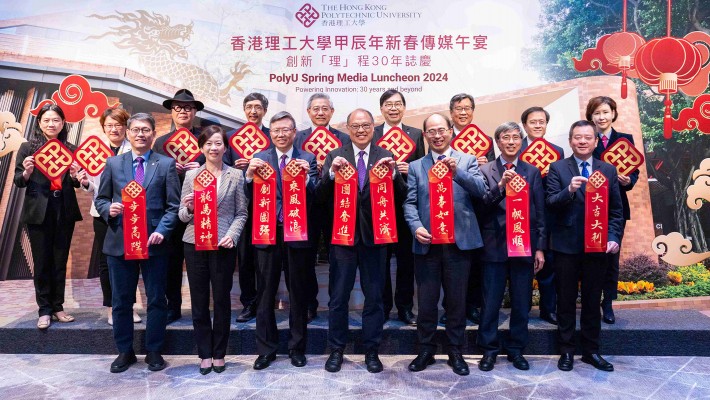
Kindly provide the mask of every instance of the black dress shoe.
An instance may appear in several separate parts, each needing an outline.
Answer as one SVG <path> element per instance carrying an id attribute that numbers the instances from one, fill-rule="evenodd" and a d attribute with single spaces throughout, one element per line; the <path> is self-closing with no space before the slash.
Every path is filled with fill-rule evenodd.
<path id="1" fill-rule="evenodd" d="M 133 364 L 137 362 L 137 359 L 134 352 L 133 351 L 126 353 L 120 353 L 117 357 L 112 363 L 110 369 L 111 373 L 120 373 L 125 371 Z"/>
<path id="2" fill-rule="evenodd" d="M 398 316 L 399 320 L 403 322 L 404 324 L 409 325 L 415 326 L 416 324 L 416 317 L 411 310 L 405 309 L 407 310 L 398 311 Z"/>
<path id="3" fill-rule="evenodd" d="M 200 375 L 206 375 L 210 373 L 213 369 L 213 366 L 212 366 L 204 368 L 202 367 L 199 368 Z"/>
<path id="4" fill-rule="evenodd" d="M 366 367 L 368 372 L 373 373 L 378 373 L 383 371 L 383 365 L 378 356 L 378 353 L 375 351 L 371 351 L 365 354 L 365 361 Z"/>
<path id="5" fill-rule="evenodd" d="M 615 317 L 613 309 L 611 305 L 612 304 L 605 305 L 607 304 L 603 304 L 602 307 L 602 320 L 604 323 L 611 324 L 615 324 Z"/>
<path id="6" fill-rule="evenodd" d="M 434 354 L 428 351 L 424 351 L 419 353 L 419 355 L 409 364 L 408 369 L 413 372 L 418 372 L 424 370 L 427 366 L 435 363 Z"/>
<path id="7" fill-rule="evenodd" d="M 458 375 L 465 376 L 469 374 L 469 368 L 461 353 L 449 353 L 449 358 L 447 364 L 452 367 L 453 372 Z"/>
<path id="8" fill-rule="evenodd" d="M 244 308 L 241 313 L 237 316 L 236 321 L 241 323 L 248 322 L 256 317 L 256 305 L 255 303 L 251 303 L 244 307 Z"/>
<path id="9" fill-rule="evenodd" d="M 265 355 L 262 355 L 258 356 L 254 363 L 253 368 L 253 369 L 257 370 L 261 370 L 267 368 L 276 358 L 276 352 Z"/>
<path id="10" fill-rule="evenodd" d="M 307 360 L 303 351 L 297 350 L 291 350 L 289 353 L 289 357 L 291 360 L 291 364 L 296 367 L 302 367 L 306 365 L 307 361 Z"/>
<path id="11" fill-rule="evenodd" d="M 343 350 L 339 349 L 334 349 L 331 353 L 326 362 L 324 367 L 326 371 L 334 373 L 340 371 L 343 360 Z"/>
<path id="12" fill-rule="evenodd" d="M 542 313 L 541 311 L 540 315 L 540 319 L 541 319 L 551 324 L 556 325 L 558 324 L 557 316 L 556 313 Z"/>
<path id="13" fill-rule="evenodd" d="M 148 364 L 148 369 L 151 371 L 159 371 L 164 369 L 166 365 L 165 361 L 159 352 L 147 352 L 145 359 L 145 363 Z"/>
<path id="14" fill-rule="evenodd" d="M 315 310 L 308 310 L 307 313 L 307 323 L 311 323 L 313 320 L 317 318 L 317 311 Z"/>
<path id="15" fill-rule="evenodd" d="M 563 371 L 571 371 L 573 368 L 574 358 L 572 353 L 565 353 L 560 356 L 560 357 L 558 361 L 558 369 L 562 370 Z"/>
<path id="16" fill-rule="evenodd" d="M 508 355 L 507 358 L 508 361 L 513 363 L 513 365 L 516 369 L 523 370 L 529 370 L 529 364 L 522 354 L 517 354 L 515 355 Z"/>
<path id="17" fill-rule="evenodd" d="M 613 365 L 607 361 L 599 354 L 594 354 L 582 355 L 581 361 L 591 365 L 597 369 L 608 372 L 614 371 Z"/>
<path id="18" fill-rule="evenodd" d="M 226 369 L 226 363 L 225 365 L 219 366 L 212 366 L 212 370 L 217 373 L 221 373 L 225 371 Z"/>
<path id="19" fill-rule="evenodd" d="M 479 325 L 480 323 L 480 312 L 478 308 L 473 308 L 466 313 L 466 316 L 467 320 L 468 320 L 474 324 Z"/>
<path id="20" fill-rule="evenodd" d="M 491 371 L 494 367 L 495 362 L 496 364 L 496 357 L 488 355 L 484 355 L 479 362 L 478 365 L 479 370 L 484 371 Z"/>
<path id="21" fill-rule="evenodd" d="M 170 324 L 182 318 L 180 311 L 173 310 L 169 310 L 167 313 L 167 324 Z"/>
<path id="22" fill-rule="evenodd" d="M 447 316 L 445 311 L 439 319 L 439 324 L 444 325 L 446 325 L 447 321 Z"/>

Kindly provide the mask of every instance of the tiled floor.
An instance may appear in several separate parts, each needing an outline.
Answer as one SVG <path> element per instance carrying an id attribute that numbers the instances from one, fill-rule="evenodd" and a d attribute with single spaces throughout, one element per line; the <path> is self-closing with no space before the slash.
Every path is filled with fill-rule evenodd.
<path id="1" fill-rule="evenodd" d="M 184 398 L 217 399 L 295 399 L 300 396 L 306 399 L 336 398 L 341 399 L 479 399 L 660 399 L 664 400 L 710 398 L 710 358 L 678 357 L 608 357 L 617 369 L 611 373 L 600 372 L 577 360 L 573 372 L 562 372 L 556 369 L 556 357 L 544 356 L 529 357 L 532 368 L 528 371 L 517 371 L 502 357 L 492 372 L 481 372 L 476 367 L 477 357 L 467 357 L 472 374 L 465 377 L 455 376 L 445 362 L 445 357 L 437 357 L 437 363 L 423 372 L 411 373 L 406 368 L 412 356 L 382 356 L 385 369 L 381 374 L 370 374 L 363 367 L 363 356 L 348 355 L 340 373 L 332 374 L 322 370 L 326 356 L 311 356 L 305 368 L 293 368 L 285 357 L 280 357 L 266 370 L 256 371 L 251 368 L 254 356 L 233 356 L 227 358 L 227 370 L 221 374 L 211 373 L 203 377 L 197 372 L 197 358 L 189 356 L 167 356 L 168 368 L 159 372 L 149 372 L 142 359 L 123 374 L 112 374 L 107 370 L 113 357 L 84 355 L 0 355 L 0 396 L 4 399 L 137 399 L 180 399 Z"/>

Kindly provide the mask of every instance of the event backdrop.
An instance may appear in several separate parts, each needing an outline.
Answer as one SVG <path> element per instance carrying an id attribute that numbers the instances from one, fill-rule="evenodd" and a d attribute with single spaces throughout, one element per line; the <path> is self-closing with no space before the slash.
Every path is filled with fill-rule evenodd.
<path id="1" fill-rule="evenodd" d="M 495 0 L 382 2 L 378 1 L 152 1 L 83 1 L 63 2 L 38 0 L 0 5 L 0 124 L 2 139 L 0 158 L 0 280 L 32 277 L 32 259 L 26 234 L 18 220 L 24 193 L 13 186 L 14 150 L 31 132 L 35 120 L 29 111 L 48 98 L 79 111 L 68 140 L 77 145 L 92 134 L 101 134 L 96 111 L 118 102 L 130 112 L 150 112 L 157 118 L 159 135 L 171 130 L 170 116 L 160 103 L 180 88 L 189 88 L 207 107 L 197 115 L 200 122 L 218 123 L 229 130 L 243 125 L 242 99 L 250 92 L 260 92 L 270 100 L 266 118 L 285 109 L 296 117 L 299 130 L 310 126 L 305 103 L 314 92 L 329 93 L 336 109 L 332 124 L 341 127 L 348 113 L 356 107 L 369 108 L 381 123 L 378 100 L 383 91 L 394 87 L 406 95 L 406 124 L 417 126 L 432 112 L 448 113 L 450 97 L 460 92 L 471 93 L 476 99 L 474 123 L 490 136 L 501 122 L 519 121 L 522 110 L 533 105 L 543 106 L 552 114 L 546 138 L 569 152 L 567 134 L 570 123 L 583 118 L 587 99 L 604 94 L 616 99 L 620 107 L 615 129 L 633 134 L 637 149 L 647 156 L 637 185 L 629 195 L 633 214 L 627 229 L 622 258 L 641 253 L 664 256 L 674 252 L 697 261 L 709 256 L 706 235 L 710 227 L 709 194 L 699 183 L 709 180 L 710 168 L 700 163 L 710 156 L 710 101 L 706 99 L 710 52 L 708 2 L 678 1 L 672 5 L 673 25 L 667 24 L 666 4 L 630 4 L 626 23 L 623 2 Z M 628 29 L 641 40 L 622 42 L 631 60 L 643 43 L 664 35 L 682 38 L 694 30 L 699 33 L 686 41 L 699 52 L 692 90 L 664 91 L 633 68 L 637 63 L 607 56 L 602 37 Z M 68 271 L 73 278 L 96 277 L 96 249 L 92 249 L 92 228 L 89 214 L 90 196 L 78 193 L 85 220 L 76 226 Z M 693 99 L 701 99 L 695 107 L 697 126 L 676 121 L 674 135 L 664 138 L 665 97 L 675 102 L 669 108 L 675 119 L 682 107 L 693 111 Z M 686 198 L 696 180 L 696 204 Z M 93 90 L 107 95 L 103 102 L 90 94 Z M 59 85 L 70 75 L 76 86 Z M 619 90 L 624 80 L 628 85 L 626 96 Z"/>

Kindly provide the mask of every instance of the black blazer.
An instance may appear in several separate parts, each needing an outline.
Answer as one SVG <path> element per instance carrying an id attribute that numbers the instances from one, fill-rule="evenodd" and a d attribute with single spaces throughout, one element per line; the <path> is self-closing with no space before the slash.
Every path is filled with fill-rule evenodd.
<path id="1" fill-rule="evenodd" d="M 476 213 L 484 244 L 482 256 L 482 261 L 493 262 L 503 262 L 508 260 L 506 230 L 506 196 L 505 189 L 500 190 L 498 184 L 505 169 L 499 157 L 493 162 L 487 163 L 480 167 L 481 172 L 486 180 L 488 189 L 483 199 L 482 207 L 476 207 Z M 545 209 L 545 196 L 539 169 L 518 159 L 515 171 L 528 182 L 530 195 L 529 204 L 531 249 L 533 254 L 537 250 L 546 250 Z M 533 257 L 524 257 L 528 261 L 533 262 Z"/>
<path id="2" fill-rule="evenodd" d="M 637 170 L 630 175 L 631 183 L 627 186 L 623 186 L 619 185 L 620 189 L 621 197 L 623 208 L 623 215 L 625 220 L 630 220 L 630 206 L 626 192 L 632 190 L 638 180 L 639 174 L 639 170 Z M 634 142 L 633 136 L 629 134 L 617 132 L 612 128 L 607 147 L 612 145 L 617 140 L 621 138 L 625 138 L 633 144 Z M 601 159 L 601 155 L 605 149 L 601 139 L 601 135 L 599 135 L 597 146 L 593 153 L 593 157 L 597 159 Z"/>
<path id="3" fill-rule="evenodd" d="M 584 186 L 571 194 L 568 190 L 572 177 L 581 175 L 574 156 L 552 163 L 548 174 L 546 196 L 547 211 L 551 214 L 552 225 L 548 227 L 550 231 L 550 249 L 567 254 L 584 254 L 584 217 L 585 191 Z M 622 206 L 616 168 L 610 164 L 594 159 L 592 163 L 592 173 L 600 170 L 609 181 L 608 241 L 620 242 L 623 217 Z"/>
<path id="4" fill-rule="evenodd" d="M 317 179 L 318 181 L 318 173 L 316 161 L 314 155 L 304 151 L 299 151 L 294 145 L 292 156 L 293 159 L 301 159 L 307 161 L 310 167 L 306 181 L 306 189 L 307 211 L 309 216 L 311 212 L 311 205 L 313 200 Z M 276 198 L 276 208 L 277 216 L 282 207 L 282 178 L 279 166 L 278 157 L 275 146 L 263 151 L 255 154 L 254 157 L 265 161 L 275 170 L 277 175 L 276 182 L 277 189 Z M 310 247 L 310 240 L 306 241 L 296 241 L 284 242 L 287 246 L 295 248 L 305 248 Z M 253 180 L 245 185 L 246 196 L 250 201 L 253 196 Z M 265 248 L 269 245 L 253 245 L 258 248 Z M 253 212 L 253 207 L 249 212 Z"/>
<path id="5" fill-rule="evenodd" d="M 19 188 L 26 188 L 22 212 L 20 222 L 28 224 L 42 224 L 44 220 L 47 207 L 48 199 L 50 195 L 50 182 L 48 178 L 36 168 L 34 170 L 30 176 L 29 180 L 25 181 L 22 175 L 24 171 L 23 162 L 25 158 L 34 154 L 31 150 L 29 141 L 21 144 L 16 156 L 16 164 L 14 180 L 15 185 Z M 62 191 L 64 211 L 65 218 L 69 221 L 79 221 L 83 219 L 77 202 L 76 194 L 74 189 L 80 186 L 79 181 L 71 178 L 68 170 L 62 177 Z M 64 143 L 73 153 L 77 147 L 69 143 Z"/>
<path id="6" fill-rule="evenodd" d="M 378 160 L 388 157 L 393 157 L 392 153 L 376 145 L 373 139 L 371 143 L 367 166 L 368 174 L 365 178 L 363 189 L 358 192 L 357 199 L 357 219 L 354 238 L 354 245 L 361 243 L 370 247 L 375 246 L 374 242 L 373 227 L 369 181 L 369 170 L 376 164 Z M 326 158 L 321 174 L 321 178 L 316 187 L 316 193 L 319 198 L 324 199 L 333 198 L 334 186 L 334 181 L 330 176 L 330 168 L 334 159 L 339 156 L 344 158 L 356 168 L 357 165 L 352 143 L 330 152 Z M 395 192 L 395 196 L 404 196 L 408 187 L 401 174 L 396 173 L 393 182 Z"/>
<path id="7" fill-rule="evenodd" d="M 416 160 L 421 158 L 426 155 L 423 135 L 421 130 L 413 127 L 402 124 L 403 131 L 408 134 L 411 139 L 416 143 L 416 147 L 415 152 L 410 155 L 405 162 L 410 163 Z M 385 124 L 375 126 L 373 138 L 372 142 L 375 144 L 381 139 L 384 134 L 384 128 Z"/>
<path id="8" fill-rule="evenodd" d="M 308 128 L 297 132 L 295 137 L 293 146 L 302 152 L 302 146 L 305 141 L 313 132 L 313 127 Z M 329 130 L 332 133 L 340 140 L 343 146 L 349 145 L 351 142 L 350 138 L 348 134 L 331 127 Z"/>
<path id="9" fill-rule="evenodd" d="M 181 189 L 175 167 L 175 160 L 169 157 L 164 156 L 152 151 L 150 157 L 146 163 L 146 171 L 143 185 L 146 191 L 147 231 L 150 236 L 154 231 L 163 235 L 164 239 L 161 244 L 149 246 L 149 256 L 166 255 L 169 251 L 169 238 L 178 223 L 178 216 Z M 98 213 L 109 224 L 105 239 L 103 249 L 104 254 L 117 257 L 124 256 L 124 248 L 122 214 L 115 217 L 109 217 L 109 207 L 112 202 L 121 202 L 121 191 L 133 178 L 133 162 L 132 151 L 117 156 L 108 158 L 101 180 L 95 204 Z"/>

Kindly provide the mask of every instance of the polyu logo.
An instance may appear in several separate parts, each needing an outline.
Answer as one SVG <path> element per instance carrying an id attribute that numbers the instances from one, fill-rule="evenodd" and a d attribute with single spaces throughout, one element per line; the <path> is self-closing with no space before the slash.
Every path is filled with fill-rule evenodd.
<path id="1" fill-rule="evenodd" d="M 320 15 L 318 11 L 314 7 L 308 3 L 306 3 L 296 12 L 295 16 L 297 20 L 303 24 L 307 28 L 311 26 L 319 19 Z"/>

